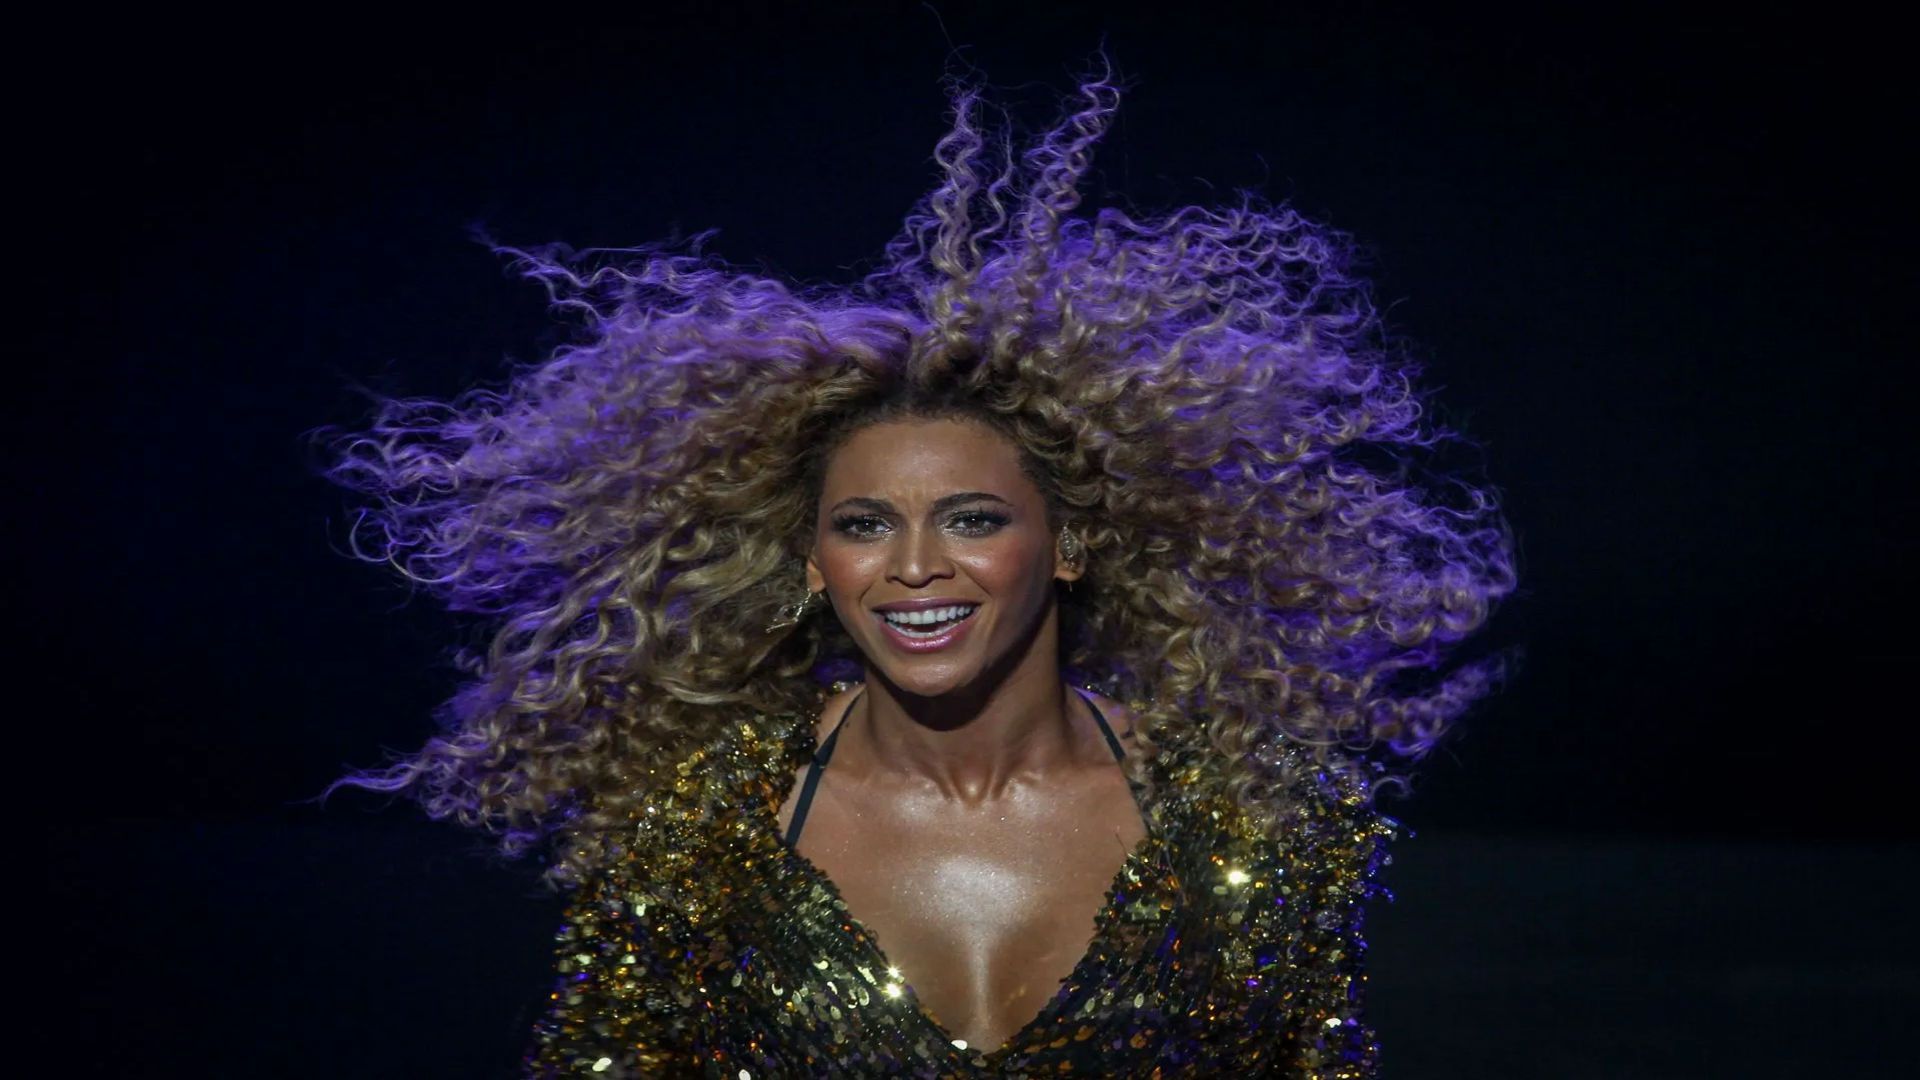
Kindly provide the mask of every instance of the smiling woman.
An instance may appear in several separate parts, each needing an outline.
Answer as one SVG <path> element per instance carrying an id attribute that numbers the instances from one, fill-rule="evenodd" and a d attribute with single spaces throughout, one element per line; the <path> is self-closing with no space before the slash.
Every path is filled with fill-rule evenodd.
<path id="1" fill-rule="evenodd" d="M 1421 430 L 1411 368 L 1395 362 L 1337 236 L 1280 207 L 1184 208 L 1143 224 L 1113 209 L 1077 219 L 1078 184 L 1117 104 L 1112 84 L 1094 79 L 1067 120 L 992 178 L 968 91 L 936 153 L 942 181 L 857 289 L 804 289 L 651 248 L 623 262 L 502 248 L 589 324 L 587 341 L 454 402 L 387 400 L 369 432 L 334 434 L 335 478 L 373 496 L 358 549 L 499 626 L 442 718 L 448 731 L 413 755 L 338 783 L 419 795 L 430 814 L 495 831 L 508 851 L 550 851 L 550 879 L 574 890 L 555 953 L 559 976 L 524 1063 L 530 1075 L 670 1076 L 1260 1075 L 1369 1077 L 1379 1057 L 1365 1014 L 1362 914 L 1394 827 L 1373 797 L 1489 687 L 1500 660 L 1461 666 L 1418 687 L 1389 685 L 1396 672 L 1434 669 L 1514 585 L 1510 537 L 1491 494 L 1465 485 L 1457 507 L 1353 459 L 1362 446 L 1393 455 L 1458 436 Z"/>

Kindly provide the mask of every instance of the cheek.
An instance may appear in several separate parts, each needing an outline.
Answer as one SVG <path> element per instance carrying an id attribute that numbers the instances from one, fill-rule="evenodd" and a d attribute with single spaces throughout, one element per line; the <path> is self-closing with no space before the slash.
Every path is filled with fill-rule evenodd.
<path id="1" fill-rule="evenodd" d="M 984 545 L 956 560 L 976 582 L 993 594 L 1007 596 L 1036 591 L 1044 587 L 1051 574 L 1051 566 L 1046 557 L 1049 553 L 1029 543 L 1010 539 L 1006 543 Z"/>
<path id="2" fill-rule="evenodd" d="M 879 572 L 877 560 L 867 551 L 843 545 L 831 545 L 818 556 L 818 564 L 830 591 L 841 591 L 861 588 L 868 579 Z"/>

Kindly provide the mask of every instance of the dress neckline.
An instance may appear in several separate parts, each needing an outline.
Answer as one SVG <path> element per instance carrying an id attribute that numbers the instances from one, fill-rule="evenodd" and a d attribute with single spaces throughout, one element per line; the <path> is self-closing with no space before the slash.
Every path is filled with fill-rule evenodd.
<path id="1" fill-rule="evenodd" d="M 956 1035 L 923 1003 L 903 972 L 886 954 L 875 931 L 852 913 L 835 881 L 791 842 L 777 821 L 783 790 L 771 802 L 761 804 L 769 820 L 767 831 L 791 867 L 824 892 L 844 918 L 839 928 L 879 971 L 902 971 L 897 980 L 918 1019 L 938 1036 L 949 1052 L 993 1062 L 1017 1050 L 1032 1032 L 1053 1021 L 1068 998 L 1067 989 L 1084 985 L 1087 968 L 1097 959 L 1112 927 L 1119 921 L 1119 896 L 1143 876 L 1145 868 L 1164 866 L 1165 840 L 1142 786 L 1127 778 L 1146 833 L 1128 852 L 1108 885 L 1103 903 L 1094 916 L 1091 937 L 1072 969 L 1038 1011 L 999 1046 L 985 1051 L 969 1045 L 963 1049 Z M 807 715 L 798 716 L 801 738 L 789 744 L 804 746 L 804 761 L 823 765 L 815 720 Z M 1113 750 L 1123 752 L 1099 708 L 1082 692 Z M 844 715 L 829 737 L 830 742 L 846 719 Z"/>

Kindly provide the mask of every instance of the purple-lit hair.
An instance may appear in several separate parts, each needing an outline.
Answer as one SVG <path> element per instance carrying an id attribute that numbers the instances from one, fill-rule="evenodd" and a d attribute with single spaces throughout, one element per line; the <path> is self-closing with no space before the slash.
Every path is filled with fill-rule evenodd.
<path id="1" fill-rule="evenodd" d="M 1086 540 L 1087 575 L 1060 598 L 1067 677 L 1098 684 L 1135 711 L 1142 749 L 1125 767 L 1144 784 L 1143 760 L 1174 734 L 1204 737 L 1234 762 L 1222 792 L 1253 808 L 1284 808 L 1280 746 L 1309 744 L 1322 764 L 1376 781 L 1426 752 L 1503 671 L 1502 656 L 1439 673 L 1442 651 L 1476 633 L 1515 583 L 1512 539 L 1491 489 L 1427 474 L 1460 494 L 1447 506 L 1407 478 L 1412 454 L 1462 436 L 1422 428 L 1415 367 L 1390 345 L 1342 236 L 1245 193 L 1225 209 L 1186 207 L 1140 222 L 1113 208 L 1076 218 L 1079 183 L 1119 101 L 1109 78 L 1080 85 L 1078 107 L 1016 160 L 1004 135 L 989 143 L 976 123 L 977 92 L 956 90 L 952 129 L 936 146 L 940 184 L 915 207 L 878 269 L 855 287 L 803 287 L 742 271 L 666 245 L 582 252 L 496 247 L 587 325 L 583 341 L 516 370 L 503 390 L 472 389 L 449 401 L 382 398 L 368 431 L 325 431 L 330 477 L 372 499 L 355 531 L 355 553 L 394 567 L 456 609 L 489 618 L 490 646 L 458 654 L 469 681 L 440 710 L 444 734 L 387 767 L 335 783 L 417 795 L 431 815 L 494 831 L 509 854 L 555 840 L 554 879 L 571 881 L 602 858 L 600 835 L 642 797 L 648 766 L 707 738 L 742 713 L 814 715 L 826 680 L 859 667 L 853 641 L 829 614 L 769 633 L 777 609 L 800 592 L 825 460 L 854 430 L 891 416 L 965 416 L 993 426 L 1020 450 L 1054 517 Z M 1431 675 L 1422 689 L 1387 684 L 1406 669 Z"/>

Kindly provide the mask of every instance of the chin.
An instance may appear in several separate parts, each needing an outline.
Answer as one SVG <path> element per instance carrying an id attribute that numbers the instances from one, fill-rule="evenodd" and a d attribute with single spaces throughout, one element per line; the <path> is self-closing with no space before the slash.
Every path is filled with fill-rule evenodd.
<path id="1" fill-rule="evenodd" d="M 981 677 L 982 669 L 975 657 L 930 655 L 919 657 L 882 654 L 877 663 L 869 658 L 869 668 L 901 691 L 923 697 L 936 697 L 957 692 L 977 681 Z M 886 649 L 884 641 L 879 647 Z"/>
<path id="2" fill-rule="evenodd" d="M 891 683 L 904 692 L 922 697 L 938 697 L 961 689 L 971 681 L 969 675 L 949 665 L 942 665 L 935 669 L 933 665 L 918 666 L 908 665 L 887 665 L 881 669 Z"/>

